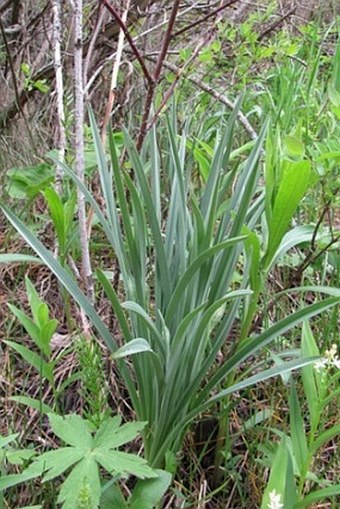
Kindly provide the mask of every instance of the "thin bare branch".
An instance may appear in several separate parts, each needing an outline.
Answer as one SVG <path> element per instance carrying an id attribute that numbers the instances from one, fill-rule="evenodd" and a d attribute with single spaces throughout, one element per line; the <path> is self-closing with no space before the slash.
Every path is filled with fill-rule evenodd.
<path id="1" fill-rule="evenodd" d="M 105 12 L 106 12 L 102 5 L 100 5 L 99 8 L 100 12 L 96 23 L 95 29 L 92 35 L 88 48 L 85 61 L 84 64 L 84 68 L 83 72 L 84 76 L 84 86 L 85 88 L 87 83 L 88 77 L 88 71 L 90 63 L 94 50 L 97 39 L 103 24 L 103 22 L 105 18 Z"/>
<path id="2" fill-rule="evenodd" d="M 0 14 L 1 14 L 7 10 L 14 1 L 15 0 L 7 0 L 7 1 L 3 3 L 0 7 Z"/>
<path id="3" fill-rule="evenodd" d="M 231 6 L 234 4 L 239 2 L 241 0 L 232 0 L 227 3 L 215 9 L 211 12 L 205 16 L 204 16 L 195 22 L 192 23 L 186 26 L 174 33 L 173 33 L 171 37 L 174 38 L 199 25 L 203 23 L 213 16 L 215 16 L 226 8 Z"/>
<path id="4" fill-rule="evenodd" d="M 119 35 L 117 49 L 117 54 L 113 66 L 111 79 L 111 83 L 108 101 L 106 107 L 102 128 L 101 136 L 103 144 L 105 147 L 106 132 L 107 128 L 110 118 L 114 101 L 115 101 L 115 93 L 117 85 L 118 75 L 119 70 L 121 63 L 122 55 L 124 44 L 124 32 L 121 28 Z M 130 0 L 127 0 L 125 10 L 122 16 L 122 22 L 126 23 L 128 13 L 130 5 Z"/>
<path id="5" fill-rule="evenodd" d="M 235 109 L 235 104 L 224 94 L 217 91 L 199 79 L 191 76 L 187 76 L 182 74 L 182 77 L 195 85 L 200 89 L 206 92 L 213 97 L 226 106 L 231 110 Z M 250 123 L 244 114 L 240 110 L 237 115 L 241 124 L 249 135 L 251 139 L 256 140 L 258 136 L 255 130 Z M 164 61 L 163 64 L 164 67 L 170 70 L 175 74 L 180 73 L 181 69 L 175 65 L 167 61 Z M 154 60 L 154 58 L 150 57 L 145 57 L 151 60 Z"/>
<path id="6" fill-rule="evenodd" d="M 144 60 L 142 56 L 134 42 L 125 24 L 117 10 L 106 0 L 100 0 L 103 4 L 109 11 L 115 19 L 120 27 L 123 31 L 126 38 L 136 58 L 141 66 L 143 72 L 149 84 L 153 83 L 153 78 L 149 72 L 147 68 Z"/>
<path id="7" fill-rule="evenodd" d="M 166 32 L 164 36 L 163 43 L 158 57 L 153 75 L 153 81 L 149 83 L 148 89 L 145 102 L 143 115 L 141 125 L 137 139 L 136 147 L 138 151 L 141 149 L 147 132 L 148 122 L 157 85 L 158 84 L 163 65 L 163 62 L 167 54 L 171 38 L 179 8 L 180 0 L 174 0 Z"/>
<path id="8" fill-rule="evenodd" d="M 176 87 L 178 83 L 186 68 L 196 59 L 199 54 L 201 49 L 206 46 L 206 45 L 211 39 L 211 33 L 206 38 L 199 42 L 189 59 L 187 60 L 181 68 L 179 68 L 174 80 L 164 96 L 162 101 L 159 107 L 148 126 L 147 131 L 154 125 L 162 111 L 163 110 L 173 94 Z"/>

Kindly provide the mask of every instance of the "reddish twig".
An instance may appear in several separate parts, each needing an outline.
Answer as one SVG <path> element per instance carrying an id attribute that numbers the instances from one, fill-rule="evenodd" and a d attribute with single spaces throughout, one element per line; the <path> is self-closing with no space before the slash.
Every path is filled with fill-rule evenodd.
<path id="1" fill-rule="evenodd" d="M 142 56 L 134 42 L 128 30 L 126 25 L 118 12 L 107 0 L 100 0 L 114 18 L 122 30 L 136 58 L 141 66 L 143 72 L 149 84 L 149 88 L 153 84 L 154 80 L 147 68 L 144 60 Z"/>
<path id="2" fill-rule="evenodd" d="M 153 81 L 149 83 L 144 109 L 141 126 L 138 135 L 136 147 L 139 152 L 144 141 L 148 126 L 148 121 L 156 88 L 158 83 L 163 65 L 169 46 L 179 7 L 180 0 L 174 0 L 167 29 L 164 38 L 162 46 L 158 57 L 153 75 Z"/>
<path id="3" fill-rule="evenodd" d="M 274 30 L 289 17 L 296 13 L 296 7 L 291 8 L 287 13 L 282 16 L 266 29 L 262 32 L 260 33 L 258 37 L 258 41 L 260 41 Z"/>
<path id="4" fill-rule="evenodd" d="M 188 25 L 174 33 L 173 33 L 171 37 L 174 38 L 178 36 L 204 22 L 210 18 L 214 16 L 226 8 L 231 6 L 236 3 L 240 1 L 241 0 L 232 0 L 227 3 L 215 9 L 211 12 L 205 16 L 194 22 Z"/>
<path id="5" fill-rule="evenodd" d="M 192 63 L 199 54 L 201 48 L 207 44 L 211 38 L 211 33 L 206 38 L 198 44 L 193 53 L 190 57 L 185 63 L 182 68 L 178 68 L 175 75 L 175 78 L 171 85 L 164 96 L 162 101 L 158 109 L 154 115 L 148 126 L 148 130 L 154 125 L 157 119 L 164 108 L 173 94 L 177 84 L 183 74 L 183 73 L 189 64 Z M 163 61 L 163 66 L 165 63 Z"/>

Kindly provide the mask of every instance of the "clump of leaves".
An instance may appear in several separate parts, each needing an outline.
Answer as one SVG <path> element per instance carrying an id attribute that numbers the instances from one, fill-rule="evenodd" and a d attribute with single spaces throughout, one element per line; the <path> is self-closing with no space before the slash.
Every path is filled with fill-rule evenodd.
<path id="1" fill-rule="evenodd" d="M 22 474 L 43 475 L 43 482 L 49 481 L 72 469 L 61 486 L 57 502 L 62 505 L 62 509 L 73 509 L 84 503 L 84 485 L 86 489 L 86 501 L 89 506 L 94 509 L 99 507 L 101 492 L 100 469 L 102 468 L 111 475 L 119 477 L 126 476 L 130 474 L 142 479 L 158 477 L 157 473 L 150 467 L 144 459 L 134 454 L 116 450 L 121 446 L 135 438 L 145 426 L 145 422 L 134 422 L 121 425 L 121 418 L 117 416 L 107 419 L 93 435 L 91 424 L 76 414 L 72 414 L 62 417 L 55 414 L 49 414 L 49 421 L 53 431 L 66 445 L 55 450 L 46 452 L 36 458 L 30 466 Z"/>
<path id="2" fill-rule="evenodd" d="M 51 345 L 52 338 L 56 330 L 58 323 L 56 319 L 51 319 L 49 315 L 49 309 L 47 304 L 42 301 L 30 280 L 26 277 L 25 282 L 32 318 L 31 318 L 18 308 L 11 304 L 8 304 L 9 308 L 12 313 L 20 322 L 26 330 L 40 352 L 36 354 L 32 349 L 25 346 L 18 342 L 8 341 L 4 342 L 13 349 L 40 374 L 42 378 L 47 380 L 52 386 L 54 382 L 54 374 L 53 376 L 54 363 L 51 359 L 52 352 Z"/>

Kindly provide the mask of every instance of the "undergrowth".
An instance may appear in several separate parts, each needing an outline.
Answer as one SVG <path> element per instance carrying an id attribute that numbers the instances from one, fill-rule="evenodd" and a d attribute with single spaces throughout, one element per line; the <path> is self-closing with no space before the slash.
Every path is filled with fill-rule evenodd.
<path id="1" fill-rule="evenodd" d="M 157 123 L 150 128 L 139 153 L 132 137 L 134 129 L 109 128 L 106 145 L 101 142 L 95 113 L 89 108 L 85 150 L 86 186 L 73 173 L 74 156 L 71 147 L 63 165 L 63 193 L 55 190 L 54 172 L 58 160 L 53 150 L 36 164 L 28 154 L 15 155 L 16 147 L 0 160 L 11 169 L 2 175 L 0 281 L 1 373 L 0 508 L 29 507 L 97 508 L 226 508 L 297 509 L 307 507 L 338 508 L 340 487 L 337 441 L 340 429 L 338 422 L 340 233 L 339 188 L 340 50 L 337 19 L 325 26 L 322 20 L 265 32 L 274 18 L 274 3 L 254 11 L 239 26 L 220 19 L 215 36 L 185 72 L 208 84 L 228 76 L 234 108 L 226 108 L 205 89 L 198 91 L 189 80 L 182 80 Z M 94 269 L 95 303 L 87 298 L 82 274 L 76 192 L 80 189 L 87 202 L 91 260 Z M 180 49 L 181 63 L 190 62 L 191 48 Z M 160 88 L 173 82 L 175 76 L 169 70 Z M 252 138 L 241 116 L 245 116 L 257 136 Z"/>

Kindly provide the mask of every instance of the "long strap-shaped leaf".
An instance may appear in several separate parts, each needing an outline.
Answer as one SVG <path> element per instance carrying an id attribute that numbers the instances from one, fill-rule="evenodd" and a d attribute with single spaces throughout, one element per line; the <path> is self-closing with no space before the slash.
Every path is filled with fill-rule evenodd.
<path id="1" fill-rule="evenodd" d="M 239 236 L 241 237 L 232 238 L 225 241 L 217 245 L 213 246 L 202 253 L 197 257 L 187 269 L 178 283 L 172 294 L 167 310 L 165 320 L 167 324 L 171 321 L 177 308 L 179 305 L 183 294 L 195 274 L 204 263 L 211 258 L 217 253 L 243 241 L 247 237 L 243 236 Z"/>
<path id="2" fill-rule="evenodd" d="M 274 339 L 279 337 L 286 332 L 304 321 L 340 303 L 340 297 L 332 297 L 308 306 L 293 313 L 281 320 L 259 335 L 248 340 L 246 344 L 237 351 L 215 374 L 204 388 L 198 399 L 202 401 L 208 396 L 210 392 L 230 371 L 234 370 L 243 362 L 252 355 L 253 355 L 260 349 L 264 347 Z"/>
<path id="3" fill-rule="evenodd" d="M 243 362 L 252 355 L 276 338 L 303 321 L 312 317 L 339 303 L 340 303 L 340 297 L 333 297 L 320 302 L 313 304 L 290 315 L 265 331 L 255 338 L 251 338 L 247 344 L 237 352 L 220 368 L 199 393 L 197 397 L 196 396 L 204 379 L 214 360 L 211 356 L 207 358 L 194 380 L 189 384 L 187 389 L 174 401 L 174 411 L 181 415 L 181 409 L 186 407 L 191 399 L 193 409 L 191 413 L 194 419 L 200 412 L 209 398 L 211 391 L 221 383 L 229 373 L 235 370 Z M 164 437 L 168 432 L 172 434 L 171 430 L 167 430 L 166 423 L 164 425 Z M 224 390 L 222 394 L 226 395 Z M 229 388 L 225 390 L 229 391 Z"/>
<path id="4" fill-rule="evenodd" d="M 142 164 L 142 162 L 136 150 L 135 146 L 128 133 L 124 131 L 126 145 L 136 174 L 148 214 L 153 237 L 157 261 L 158 278 L 160 278 L 163 292 L 164 304 L 165 307 L 170 298 L 172 287 L 172 282 L 166 257 L 160 226 L 158 222 L 157 214 L 149 186 Z"/>
<path id="5" fill-rule="evenodd" d="M 293 360 L 263 371 L 242 381 L 235 384 L 220 392 L 206 401 L 194 407 L 192 411 L 185 414 L 182 420 L 177 423 L 175 427 L 170 430 L 165 429 L 164 438 L 162 445 L 157 451 L 153 451 L 154 455 L 150 460 L 151 463 L 156 465 L 170 447 L 171 448 L 174 437 L 180 440 L 180 438 L 183 434 L 186 427 L 191 421 L 201 413 L 205 411 L 218 401 L 233 393 L 274 377 L 284 374 L 307 365 L 315 361 L 318 358 L 312 357 L 312 358 Z"/>

